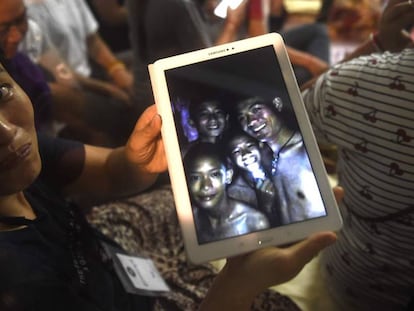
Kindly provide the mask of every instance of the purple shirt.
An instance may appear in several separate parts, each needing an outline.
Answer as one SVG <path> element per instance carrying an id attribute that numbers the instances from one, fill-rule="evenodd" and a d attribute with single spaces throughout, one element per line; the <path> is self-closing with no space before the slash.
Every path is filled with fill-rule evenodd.
<path id="1" fill-rule="evenodd" d="M 16 81 L 29 97 L 33 105 L 36 129 L 41 130 L 51 119 L 51 107 L 52 103 L 51 92 L 45 76 L 40 67 L 32 62 L 25 54 L 18 52 L 14 57 L 8 60 L 3 64 L 5 68 L 14 80 Z"/>

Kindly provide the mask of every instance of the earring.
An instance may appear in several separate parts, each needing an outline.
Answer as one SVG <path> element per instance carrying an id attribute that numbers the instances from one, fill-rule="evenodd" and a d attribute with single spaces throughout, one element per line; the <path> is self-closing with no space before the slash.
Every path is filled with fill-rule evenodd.
<path id="1" fill-rule="evenodd" d="M 281 98 L 279 97 L 275 97 L 272 102 L 274 106 L 278 112 L 281 112 L 283 108 L 283 103 Z"/>

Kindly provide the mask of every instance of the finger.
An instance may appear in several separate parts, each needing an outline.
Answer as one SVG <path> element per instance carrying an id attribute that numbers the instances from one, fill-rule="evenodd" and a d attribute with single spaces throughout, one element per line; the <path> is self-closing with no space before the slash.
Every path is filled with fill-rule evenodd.
<path id="1" fill-rule="evenodd" d="M 392 4 L 390 3 L 384 12 L 384 16 L 386 14 L 388 18 L 392 19 L 397 18 L 404 14 L 411 13 L 409 12 L 414 11 L 414 2 L 406 1 L 401 1 L 398 3 Z"/>
<path id="2" fill-rule="evenodd" d="M 306 264 L 316 256 L 317 256 L 319 252 L 336 241 L 336 234 L 333 232 L 321 232 L 315 234 L 304 240 L 294 245 L 289 248 L 291 259 L 297 261 L 297 266 L 301 267 Z"/>
<path id="3" fill-rule="evenodd" d="M 144 128 L 152 121 L 153 117 L 157 114 L 157 110 L 155 105 L 150 105 L 152 106 L 147 107 L 144 111 L 140 116 L 135 126 L 135 130 L 140 130 Z"/>
<path id="4" fill-rule="evenodd" d="M 150 122 L 142 129 L 142 135 L 147 137 L 148 141 L 152 141 L 160 135 L 161 131 L 162 122 L 161 117 L 159 114 L 155 114 L 152 118 Z"/>
<path id="5" fill-rule="evenodd" d="M 339 203 L 343 200 L 344 194 L 344 189 L 342 187 L 336 186 L 333 189 L 333 190 L 337 203 Z"/>
<path id="6" fill-rule="evenodd" d="M 160 136 L 162 123 L 160 115 L 155 114 L 149 122 L 144 124 L 142 127 L 139 125 L 140 121 L 138 123 L 129 141 L 129 145 L 134 151 L 142 153 L 142 151 L 155 142 Z"/>
<path id="7" fill-rule="evenodd" d="M 412 1 L 406 0 L 400 0 L 396 1 L 390 1 L 388 5 L 389 7 L 394 6 L 396 8 L 403 8 L 405 9 L 414 8 L 413 5 Z"/>
<path id="8" fill-rule="evenodd" d="M 139 132 L 146 128 L 151 122 L 154 117 L 157 113 L 157 109 L 155 105 L 151 105 L 144 110 L 139 117 L 137 122 L 135 123 L 134 132 Z"/>

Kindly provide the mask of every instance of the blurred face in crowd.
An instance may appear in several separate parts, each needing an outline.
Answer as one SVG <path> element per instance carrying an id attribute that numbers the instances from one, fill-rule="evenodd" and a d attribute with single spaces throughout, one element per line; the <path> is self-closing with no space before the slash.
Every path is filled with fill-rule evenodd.
<path id="1" fill-rule="evenodd" d="M 0 196 L 10 195 L 21 191 L 31 184 L 38 175 L 40 171 L 41 165 L 40 157 L 38 152 L 37 139 L 35 128 L 32 104 L 27 96 L 0 64 Z"/>
<path id="2" fill-rule="evenodd" d="M 26 33 L 28 28 L 28 24 L 25 5 L 22 0 L 0 0 L 0 47 L 4 50 L 5 58 L 12 58 L 16 54 L 19 44 L 22 40 Z"/>
<path id="3" fill-rule="evenodd" d="M 202 139 L 209 140 L 212 142 L 221 135 L 224 131 L 226 127 L 227 121 L 227 115 L 218 102 L 214 101 L 205 101 L 198 107 L 194 117 L 195 118 L 196 126 Z"/>
<path id="4" fill-rule="evenodd" d="M 255 97 L 238 102 L 236 106 L 238 119 L 241 126 L 244 131 L 251 136 L 256 139 L 263 142 L 269 141 L 279 134 L 283 126 L 279 118 L 274 111 L 263 102 Z"/>

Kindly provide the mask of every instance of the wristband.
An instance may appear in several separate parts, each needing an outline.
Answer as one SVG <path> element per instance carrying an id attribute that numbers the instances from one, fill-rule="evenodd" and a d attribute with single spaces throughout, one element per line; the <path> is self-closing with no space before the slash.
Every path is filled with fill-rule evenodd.
<path id="1" fill-rule="evenodd" d="M 370 36 L 370 40 L 372 44 L 377 52 L 384 52 L 384 49 L 378 37 L 378 33 L 377 32 L 375 33 L 371 33 Z"/>
<path id="2" fill-rule="evenodd" d="M 116 61 L 110 65 L 107 69 L 107 72 L 109 76 L 112 76 L 114 72 L 118 71 L 119 70 L 124 70 L 126 69 L 125 64 L 119 61 Z"/>

